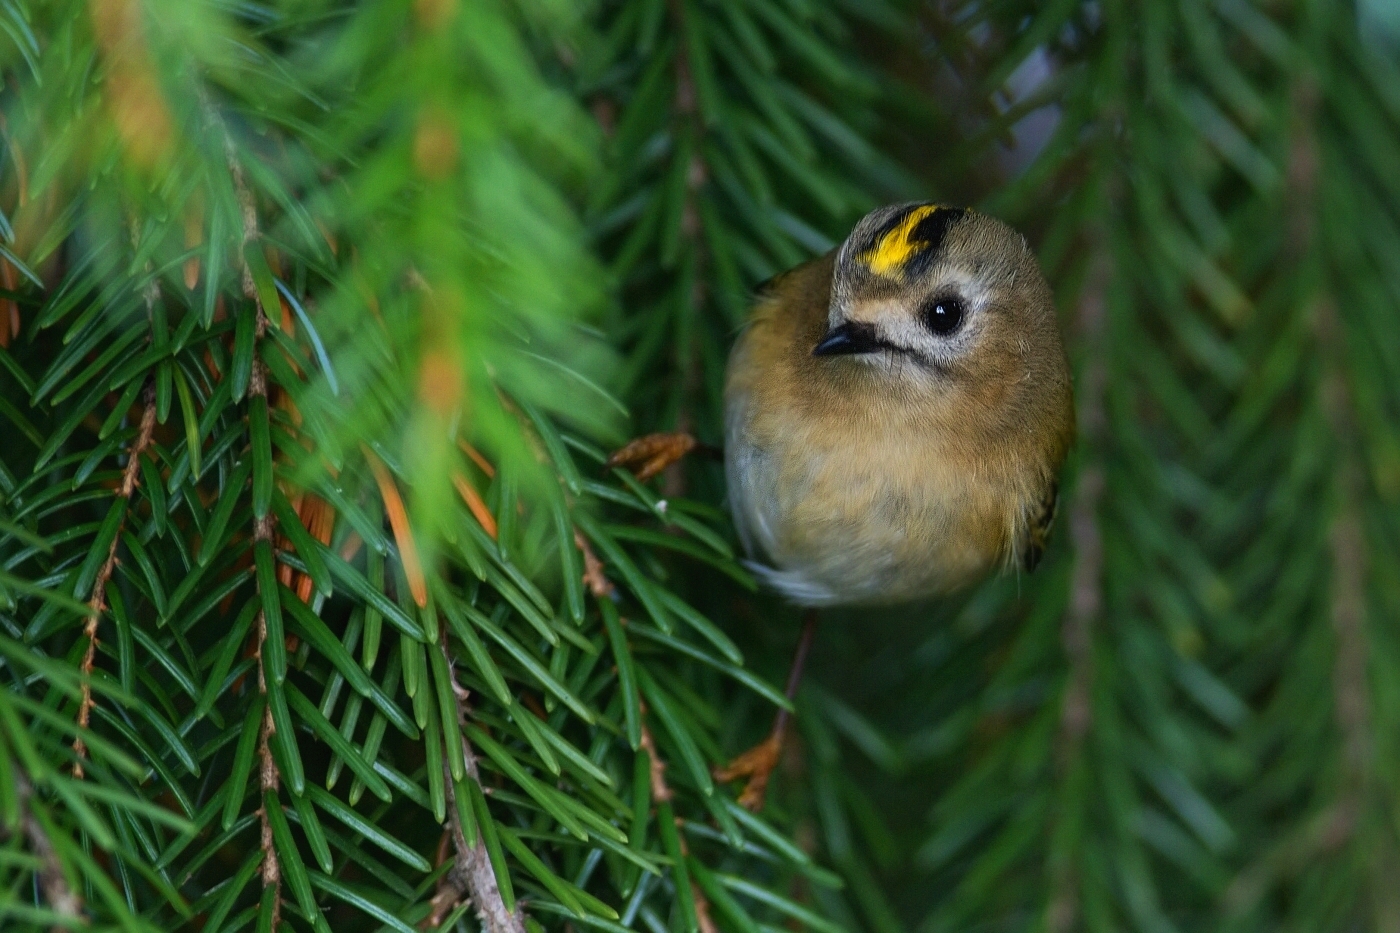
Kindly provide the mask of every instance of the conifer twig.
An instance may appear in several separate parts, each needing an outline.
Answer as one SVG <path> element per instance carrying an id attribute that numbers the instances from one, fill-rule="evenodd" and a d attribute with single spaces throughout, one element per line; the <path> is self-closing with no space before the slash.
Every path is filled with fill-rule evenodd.
<path id="1" fill-rule="evenodd" d="M 1060 749 L 1062 761 L 1070 758 L 1091 725 L 1090 687 L 1092 678 L 1092 627 L 1101 610 L 1103 553 L 1097 513 L 1104 486 L 1103 469 L 1094 462 L 1082 471 L 1068 518 L 1075 556 L 1070 588 L 1070 603 L 1062 626 L 1062 640 L 1070 669 L 1062 706 L 1061 733 L 1064 744 Z M 1079 422 L 1081 433 L 1091 445 L 1101 439 L 1106 427 L 1105 396 L 1107 372 L 1102 353 L 1092 353 L 1081 384 Z M 1086 345 L 1098 346 L 1106 325 L 1106 290 L 1109 279 L 1108 260 L 1102 255 L 1096 258 L 1080 301 L 1078 325 Z"/>
<path id="2" fill-rule="evenodd" d="M 30 808 L 29 803 L 33 791 L 27 776 L 21 768 L 14 768 L 14 790 L 22 814 L 20 822 L 34 854 L 40 864 L 37 870 L 38 882 L 46 901 L 54 913 L 65 920 L 81 920 L 83 903 L 81 897 L 69 886 L 56 851 L 43 824 Z M 55 931 L 73 928 L 73 924 L 64 923 L 53 926 Z"/>
<path id="3" fill-rule="evenodd" d="M 109 546 L 107 555 L 96 576 L 88 605 L 90 611 L 84 626 L 87 643 L 80 669 L 82 674 L 81 699 L 77 719 L 79 730 L 72 745 L 76 758 L 72 772 L 75 779 L 82 779 L 85 774 L 81 763 L 88 752 L 80 731 L 88 727 L 93 704 L 90 681 L 94 666 L 98 626 L 101 614 L 105 609 L 105 591 L 117 563 L 117 548 L 127 517 L 130 500 L 138 483 L 141 460 L 152 439 L 157 411 L 155 385 L 148 380 L 143 392 L 143 412 L 136 439 L 128 451 L 128 458 L 117 494 L 126 504 Z M 142 292 L 149 320 L 153 319 L 155 305 L 160 299 L 159 281 L 153 278 Z M 132 214 L 128 219 L 132 243 L 135 247 L 140 241 L 139 223 Z"/>
<path id="4" fill-rule="evenodd" d="M 100 617 L 106 608 L 105 591 L 116 566 L 118 544 L 126 519 L 124 512 L 111 540 L 106 557 L 98 571 L 88 603 L 89 612 L 83 631 L 87 642 L 80 668 L 82 677 L 80 706 L 77 715 L 78 734 L 74 739 L 72 747 L 78 759 L 73 766 L 73 777 L 82 779 L 84 771 L 81 763 L 88 751 L 80 733 L 88 727 L 93 706 L 91 683 L 98 640 L 97 634 Z M 138 484 L 141 459 L 151 442 L 156 418 L 156 407 L 154 387 L 148 383 L 144 391 L 144 406 L 137 436 L 128 450 L 128 458 L 116 496 L 125 501 L 128 511 L 131 498 Z"/>
<path id="5" fill-rule="evenodd" d="M 612 598 L 615 593 L 615 587 L 605 574 L 602 562 L 596 555 L 585 537 L 578 529 L 574 530 L 574 541 L 584 560 L 584 572 L 581 578 L 596 599 Z"/>
<path id="6" fill-rule="evenodd" d="M 455 857 L 453 867 L 439 879 L 437 891 L 431 901 L 431 912 L 424 922 L 427 928 L 437 928 L 446 916 L 466 897 L 475 907 L 485 933 L 524 933 L 523 916 L 518 904 L 514 911 L 506 909 L 496 876 L 479 829 L 474 844 L 468 844 L 459 818 L 450 764 L 444 759 L 443 765 L 450 838 Z M 440 626 L 439 649 L 445 657 L 459 731 L 467 725 L 466 700 L 470 693 L 456 681 L 454 664 L 448 644 L 446 626 Z M 463 733 L 461 743 L 467 777 L 481 786 L 474 750 Z"/>
<path id="7" fill-rule="evenodd" d="M 666 764 L 659 751 L 646 720 L 647 706 L 641 703 L 641 746 L 648 755 L 649 780 L 652 799 L 659 803 L 670 803 L 675 797 L 665 778 Z M 576 528 L 575 543 L 583 555 L 586 568 L 582 578 L 596 599 L 612 599 L 616 592 L 615 585 L 607 578 L 602 562 L 594 553 L 586 538 Z M 696 917 L 701 933 L 718 933 L 710 914 L 709 902 L 698 885 L 692 881 L 691 885 Z M 689 855 L 683 836 L 679 837 L 682 855 Z M 677 825 L 681 823 L 680 817 L 675 817 Z"/>
<path id="8" fill-rule="evenodd" d="M 653 736 L 646 722 L 647 708 L 642 704 L 641 745 L 648 755 L 649 775 L 652 798 L 659 803 L 668 803 L 673 800 L 675 795 L 666 782 L 665 775 L 667 765 L 659 753 Z M 719 933 L 710 913 L 710 905 L 699 885 L 692 879 L 691 890 L 697 923 L 701 933 Z M 689 852 L 684 836 L 678 833 L 681 854 L 688 858 Z M 674 817 L 678 829 L 682 824 L 681 817 Z"/>
<path id="9" fill-rule="evenodd" d="M 255 198 L 248 186 L 231 133 L 202 87 L 199 91 L 200 104 L 207 120 L 218 129 L 223 141 L 226 162 L 239 206 L 242 232 L 239 248 L 239 262 L 241 266 L 241 287 L 245 297 L 254 302 L 256 308 L 255 337 L 260 340 L 265 336 L 268 323 L 246 255 L 246 248 L 256 248 L 259 230 Z M 265 703 L 257 750 L 260 772 L 260 803 L 257 811 L 260 821 L 260 844 L 263 854 L 261 873 L 263 888 L 274 888 L 270 928 L 276 930 L 280 920 L 281 894 L 280 890 L 281 872 L 271 825 L 266 809 L 266 801 L 270 792 L 275 800 L 280 787 L 280 773 L 270 748 L 270 738 L 276 731 L 270 705 Z M 268 692 L 263 653 L 268 634 L 265 614 L 259 609 L 256 619 L 256 647 L 254 656 L 258 673 L 259 692 L 265 696 Z M 249 398 L 268 396 L 266 367 L 255 355 L 247 389 Z M 275 517 L 271 513 L 253 520 L 253 537 L 255 542 L 275 543 Z"/>
<path id="10" fill-rule="evenodd" d="M 269 793 L 276 799 L 280 786 L 280 772 L 270 749 L 270 737 L 276 730 L 270 703 L 264 702 L 257 750 L 260 776 L 260 801 L 257 811 L 260 821 L 260 844 L 263 854 L 261 876 L 264 889 L 270 887 L 274 889 L 270 929 L 277 930 L 280 918 L 281 896 L 280 888 L 281 872 L 270 820 L 265 808 Z M 265 614 L 260 608 L 256 618 L 256 645 L 254 656 L 260 693 L 266 698 L 268 690 L 264 664 L 264 648 L 268 633 Z M 271 543 L 274 537 L 273 518 L 270 512 L 265 518 L 254 520 L 254 540 Z M 266 393 L 265 378 L 260 361 L 255 361 L 249 390 L 251 395 Z"/>
<path id="11" fill-rule="evenodd" d="M 254 249 L 260 236 L 256 200 L 249 186 L 233 139 L 222 117 L 202 85 L 197 91 L 201 109 L 207 121 L 218 131 L 223 142 L 225 160 L 240 211 L 241 235 L 238 250 L 238 261 L 241 268 L 241 288 L 245 297 L 254 302 L 257 309 L 256 335 L 259 339 L 265 335 L 268 319 L 259 298 L 251 267 L 246 258 L 246 251 L 251 245 Z"/>
<path id="12" fill-rule="evenodd" d="M 266 802 L 270 792 L 275 800 L 280 786 L 280 773 L 269 747 L 270 736 L 276 731 L 270 704 L 263 703 L 263 716 L 258 743 L 258 753 L 260 773 L 260 804 L 257 811 L 260 822 L 260 847 L 263 853 L 261 880 L 264 888 L 274 888 L 270 929 L 277 930 L 280 918 L 281 896 L 280 888 L 281 872 L 270 820 L 266 810 Z M 255 659 L 257 665 L 260 692 L 266 695 L 267 689 L 262 663 L 262 650 L 266 637 L 266 626 L 264 614 L 260 610 L 257 619 L 257 648 Z"/>
<path id="13" fill-rule="evenodd" d="M 641 746 L 648 753 L 651 792 L 653 799 L 662 802 L 669 802 L 674 796 L 665 779 L 666 764 L 659 754 L 652 734 L 644 719 L 641 728 Z M 642 711 L 644 717 L 646 712 L 644 707 Z"/>
<path id="14" fill-rule="evenodd" d="M 270 736 L 277 731 L 270 704 L 265 702 L 257 750 L 260 773 L 260 799 L 257 811 L 260 821 L 260 846 L 263 852 L 261 878 L 264 889 L 274 888 L 270 929 L 279 929 L 281 903 L 281 873 L 271 823 L 266 809 L 269 792 L 276 801 L 280 786 L 280 772 L 270 749 Z M 260 608 L 256 618 L 256 647 L 254 657 L 257 669 L 259 691 L 265 698 L 268 692 L 264 661 L 264 649 L 268 634 L 265 614 Z M 258 359 L 254 359 L 248 386 L 248 397 L 267 396 L 268 391 L 265 365 Z M 253 538 L 255 542 L 266 542 L 271 546 L 275 541 L 275 516 L 270 513 L 253 521 Z M 266 320 L 259 309 L 257 335 L 260 339 L 265 332 Z"/>
<path id="15" fill-rule="evenodd" d="M 705 239 L 698 195 L 709 179 L 710 170 L 704 156 L 705 146 L 697 144 L 691 152 L 689 163 L 684 168 L 685 190 L 682 205 L 680 232 L 689 243 L 695 258 L 695 268 L 685 300 L 690 318 L 699 319 L 708 297 L 706 268 L 710 259 Z M 690 124 L 698 141 L 706 132 L 705 120 L 699 110 L 699 93 L 687 41 L 677 43 L 675 54 L 675 85 L 674 108 L 679 120 Z M 695 427 L 690 402 L 701 382 L 699 356 L 693 350 L 687 358 L 680 360 L 680 402 L 674 429 L 679 434 L 693 434 Z M 663 494 L 670 499 L 685 495 L 685 474 L 677 462 L 672 462 L 662 473 Z M 681 0 L 668 0 L 667 7 L 678 36 L 698 27 L 688 20 L 693 13 Z"/>
<path id="16" fill-rule="evenodd" d="M 1344 329 L 1334 297 L 1324 293 L 1312 304 L 1312 329 L 1324 361 L 1319 388 L 1321 406 L 1332 433 L 1339 463 L 1334 472 L 1338 506 L 1327 533 L 1332 566 L 1328 613 L 1336 648 L 1332 675 L 1334 716 L 1342 738 L 1343 782 L 1328 818 L 1329 831 L 1320 834 L 1319 846 L 1334 850 L 1353 835 L 1363 804 L 1360 798 L 1374 760 L 1374 740 L 1372 736 L 1373 699 L 1367 685 L 1371 651 L 1367 619 L 1368 546 L 1358 505 L 1364 494 L 1364 475 L 1355 452 L 1357 439 L 1356 404 L 1348 379 Z M 1312 75 L 1304 71 L 1291 91 L 1292 128 L 1287 169 L 1289 199 L 1287 251 L 1298 262 L 1315 250 L 1320 206 L 1318 176 L 1323 164 L 1315 129 L 1321 95 Z"/>
<path id="17" fill-rule="evenodd" d="M 1103 548 L 1098 515 L 1105 479 L 1100 462 L 1093 462 L 1080 473 L 1069 515 L 1069 529 L 1075 556 L 1070 583 L 1069 603 L 1062 623 L 1061 638 L 1069 667 L 1061 703 L 1060 738 L 1057 757 L 1062 770 L 1067 770 L 1078 753 L 1092 724 L 1093 628 L 1102 608 Z M 1092 353 L 1080 389 L 1079 428 L 1091 445 L 1102 438 L 1106 424 L 1105 401 L 1107 372 L 1102 353 Z M 1097 348 L 1105 328 L 1107 287 L 1110 269 L 1102 252 L 1095 260 L 1080 300 L 1078 325 L 1086 345 Z M 1073 927 L 1080 907 L 1074 869 L 1065 863 L 1053 866 L 1045 922 L 1050 933 L 1063 933 Z"/>
<path id="18" fill-rule="evenodd" d="M 1335 849 L 1353 836 L 1362 813 L 1364 788 L 1372 782 L 1371 769 L 1375 758 L 1372 719 L 1373 701 L 1368 687 L 1371 649 L 1368 632 L 1367 583 L 1369 556 L 1365 532 L 1358 506 L 1365 480 L 1355 454 L 1354 402 L 1342 368 L 1344 361 L 1336 336 L 1339 326 L 1335 305 L 1324 299 L 1315 312 L 1320 344 L 1328 359 L 1320 387 L 1323 404 L 1340 457 L 1336 475 L 1338 506 L 1327 533 L 1331 562 L 1331 582 L 1328 614 L 1335 646 L 1332 676 L 1333 714 L 1342 737 L 1342 778 L 1337 800 L 1330 805 L 1329 831 L 1319 835 L 1318 848 Z"/>

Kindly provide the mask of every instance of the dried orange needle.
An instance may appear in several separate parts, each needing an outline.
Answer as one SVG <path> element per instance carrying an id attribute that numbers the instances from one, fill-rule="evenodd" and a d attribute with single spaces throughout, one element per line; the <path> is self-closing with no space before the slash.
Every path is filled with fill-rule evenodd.
<path id="1" fill-rule="evenodd" d="M 463 440 L 459 439 L 458 444 L 461 450 L 469 456 L 482 470 L 487 476 L 493 478 L 495 475 L 495 469 L 489 461 L 478 451 L 474 447 Z"/>
<path id="2" fill-rule="evenodd" d="M 415 602 L 421 608 L 427 606 L 427 591 L 426 582 L 416 548 L 403 501 L 387 468 L 368 448 L 362 445 L 362 449 L 378 484 L 385 509 L 398 546 L 403 569 Z"/>
<path id="3" fill-rule="evenodd" d="M 203 237 L 203 219 L 202 212 L 196 208 L 187 214 L 184 221 L 184 245 L 187 250 L 193 251 L 202 245 Z M 192 291 L 197 287 L 201 268 L 201 260 L 199 255 L 195 254 L 186 260 L 183 267 L 183 277 L 186 288 Z"/>
<path id="4" fill-rule="evenodd" d="M 478 522 L 493 540 L 497 538 L 497 524 L 482 498 L 461 474 L 454 473 L 453 482 L 464 501 Z"/>
<path id="5" fill-rule="evenodd" d="M 20 328 L 20 321 L 18 304 L 14 300 L 7 298 L 0 301 L 0 347 L 8 348 L 13 338 L 18 335 Z M 16 286 L 16 274 L 14 269 L 6 260 L 0 260 L 0 282 L 6 290 L 13 292 Z"/>
<path id="6" fill-rule="evenodd" d="M 301 516 L 305 525 L 312 536 L 322 543 L 328 545 L 333 533 L 336 514 L 334 510 L 326 501 L 315 495 L 307 493 L 304 498 L 301 512 Z"/>
<path id="7" fill-rule="evenodd" d="M 335 513 L 331 506 L 323 500 L 313 494 L 307 493 L 302 496 L 298 511 L 300 520 L 311 536 L 324 545 L 329 544 L 334 525 Z M 300 599 L 305 603 L 310 603 L 313 582 L 308 574 L 298 573 L 296 591 Z"/>

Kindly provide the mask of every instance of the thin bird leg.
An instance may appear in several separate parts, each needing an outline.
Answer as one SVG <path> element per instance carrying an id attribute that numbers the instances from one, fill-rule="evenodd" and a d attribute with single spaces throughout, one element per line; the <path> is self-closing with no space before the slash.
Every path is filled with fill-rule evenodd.
<path id="1" fill-rule="evenodd" d="M 763 806 L 770 777 L 780 758 L 784 740 L 792 715 L 787 708 L 780 708 L 768 737 L 734 759 L 725 767 L 714 771 L 715 778 L 721 782 L 749 778 L 737 802 L 752 812 L 758 812 Z M 804 616 L 802 629 L 786 684 L 785 695 L 790 702 L 794 700 L 803 675 L 806 661 L 815 635 L 818 613 L 817 609 L 809 609 Z"/>
<path id="2" fill-rule="evenodd" d="M 610 455 L 607 462 L 608 467 L 622 467 L 632 470 L 638 479 L 644 482 L 659 474 L 669 466 L 695 450 L 711 455 L 721 456 L 719 449 L 699 443 L 692 435 L 682 432 L 650 434 L 638 437 Z"/>

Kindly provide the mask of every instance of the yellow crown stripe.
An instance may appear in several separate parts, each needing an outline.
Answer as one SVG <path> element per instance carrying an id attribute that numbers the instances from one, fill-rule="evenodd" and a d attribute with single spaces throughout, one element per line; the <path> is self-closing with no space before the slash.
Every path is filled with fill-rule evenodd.
<path id="1" fill-rule="evenodd" d="M 914 254 L 920 251 L 922 241 L 910 241 L 910 235 L 920 222 L 942 208 L 930 204 L 911 209 L 897 226 L 882 236 L 878 243 L 860 257 L 874 272 L 881 275 L 897 274 Z"/>

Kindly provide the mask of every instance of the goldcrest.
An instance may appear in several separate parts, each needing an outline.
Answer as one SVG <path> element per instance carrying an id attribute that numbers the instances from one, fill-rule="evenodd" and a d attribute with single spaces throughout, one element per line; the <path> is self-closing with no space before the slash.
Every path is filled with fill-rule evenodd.
<path id="1" fill-rule="evenodd" d="M 863 218 L 840 248 L 767 282 L 730 357 L 725 388 L 726 478 L 736 527 L 749 553 L 768 562 L 754 567 L 764 582 L 800 605 L 875 604 L 911 600 L 948 591 L 1000 567 L 1034 567 L 1042 553 L 1056 507 L 1057 475 L 1075 431 L 1071 383 L 1050 289 L 1023 237 L 1000 221 L 978 212 L 926 203 L 881 207 Z"/>

